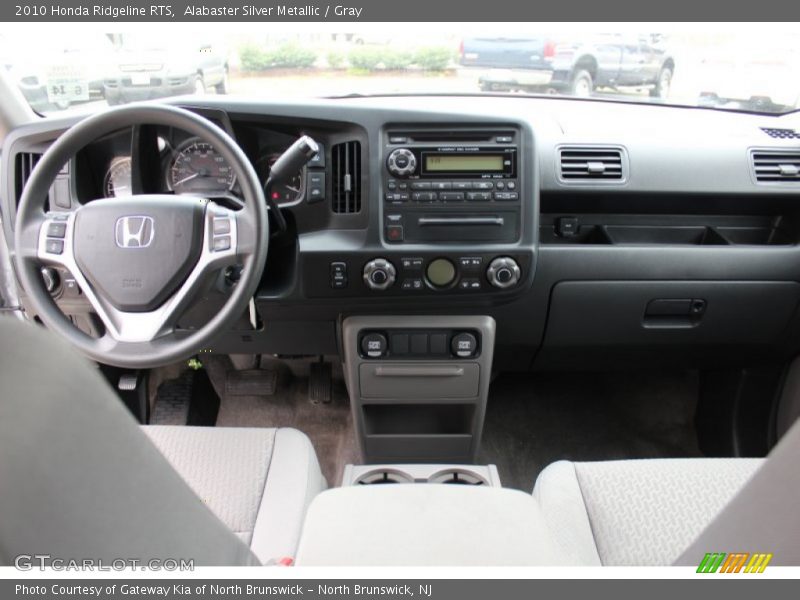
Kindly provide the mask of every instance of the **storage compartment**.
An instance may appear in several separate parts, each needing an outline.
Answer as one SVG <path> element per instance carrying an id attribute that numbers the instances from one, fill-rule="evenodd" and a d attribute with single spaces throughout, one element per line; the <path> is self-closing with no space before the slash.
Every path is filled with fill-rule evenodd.
<path id="1" fill-rule="evenodd" d="M 610 351 L 621 346 L 656 346 L 673 345 L 699 347 L 711 345 L 773 345 L 783 336 L 800 300 L 800 284 L 792 282 L 652 281 L 575 281 L 558 283 L 553 289 L 544 348 L 594 346 Z"/>
<path id="2" fill-rule="evenodd" d="M 365 434 L 369 435 L 380 434 L 456 434 L 471 433 L 475 408 L 474 404 L 364 404 L 363 409 Z"/>
<path id="3" fill-rule="evenodd" d="M 611 243 L 623 245 L 648 244 L 679 245 L 723 245 L 729 242 L 720 236 L 713 228 L 701 226 L 610 226 L 605 228 Z"/>
<path id="4" fill-rule="evenodd" d="M 404 362 L 363 362 L 359 369 L 360 389 L 362 398 L 396 398 L 415 399 L 438 398 L 476 398 L 479 394 L 480 368 L 477 363 L 448 362 L 434 363 L 418 363 L 408 361 Z"/>
<path id="5" fill-rule="evenodd" d="M 800 238 L 800 229 L 795 220 L 780 216 L 756 216 L 675 214 L 661 215 L 602 213 L 590 213 L 574 215 L 554 214 L 542 214 L 539 235 L 541 244 L 571 245 L 575 244 L 598 245 L 683 245 L 695 246 L 782 245 L 796 244 Z"/>
<path id="6" fill-rule="evenodd" d="M 412 462 L 416 461 L 425 462 L 450 462 L 467 463 L 471 462 L 473 436 L 469 434 L 447 435 L 416 435 L 366 435 L 364 439 L 365 452 L 372 462 Z"/>

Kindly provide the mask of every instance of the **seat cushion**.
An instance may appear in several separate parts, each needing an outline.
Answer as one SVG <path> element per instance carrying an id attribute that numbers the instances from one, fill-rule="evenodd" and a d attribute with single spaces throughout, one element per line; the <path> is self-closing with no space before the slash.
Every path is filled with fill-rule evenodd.
<path id="1" fill-rule="evenodd" d="M 306 509 L 314 496 L 326 487 L 312 446 L 306 435 L 294 429 L 193 427 L 177 426 L 144 426 L 144 431 L 172 466 L 209 509 L 241 539 L 248 544 L 262 563 L 294 555 Z"/>
<path id="2" fill-rule="evenodd" d="M 552 533 L 564 551 L 577 564 L 661 566 L 672 564 L 744 485 L 762 463 L 762 459 L 649 459 L 599 462 L 557 462 L 544 469 L 537 480 L 534 491 Z"/>

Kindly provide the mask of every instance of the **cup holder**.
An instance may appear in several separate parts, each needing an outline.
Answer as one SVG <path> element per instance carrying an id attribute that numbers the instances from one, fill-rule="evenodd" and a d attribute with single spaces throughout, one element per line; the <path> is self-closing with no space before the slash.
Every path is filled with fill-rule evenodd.
<path id="1" fill-rule="evenodd" d="M 429 476 L 428 483 L 462 485 L 489 485 L 489 482 L 475 472 L 463 469 L 446 469 Z"/>
<path id="2" fill-rule="evenodd" d="M 356 482 L 357 485 L 395 484 L 414 483 L 414 479 L 408 473 L 394 469 L 377 469 L 365 473 L 358 478 Z"/>

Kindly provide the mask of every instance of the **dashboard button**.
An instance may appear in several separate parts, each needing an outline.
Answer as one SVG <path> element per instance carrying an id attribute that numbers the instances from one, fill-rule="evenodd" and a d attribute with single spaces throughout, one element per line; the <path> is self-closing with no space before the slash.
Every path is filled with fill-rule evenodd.
<path id="1" fill-rule="evenodd" d="M 411 354 L 420 355 L 424 355 L 428 353 L 428 334 L 423 333 L 421 334 L 411 334 L 410 339 L 410 344 Z"/>
<path id="2" fill-rule="evenodd" d="M 447 342 L 447 334 L 445 333 L 430 334 L 430 350 L 431 354 L 438 355 L 444 355 L 448 353 Z"/>
<path id="3" fill-rule="evenodd" d="M 387 341 L 385 335 L 378 333 L 369 333 L 362 338 L 361 345 L 362 354 L 371 358 L 378 358 L 383 356 L 386 354 L 387 346 Z"/>
<path id="4" fill-rule="evenodd" d="M 474 356 L 477 351 L 477 339 L 473 334 L 465 332 L 454 336 L 451 342 L 451 351 L 457 356 L 461 358 L 468 358 Z"/>
<path id="5" fill-rule="evenodd" d="M 464 270 L 475 270 L 480 268 L 482 264 L 482 257 L 459 257 L 459 266 Z"/>
<path id="6" fill-rule="evenodd" d="M 386 236 L 388 240 L 393 241 L 402 241 L 404 236 L 403 227 L 399 225 L 391 225 L 386 227 Z"/>
<path id="7" fill-rule="evenodd" d="M 464 200 L 464 192 L 442 192 L 439 196 L 440 199 L 444 201 L 457 201 Z"/>
<path id="8" fill-rule="evenodd" d="M 417 270 L 422 268 L 423 263 L 423 259 L 419 257 L 407 257 L 401 259 L 401 263 L 404 269 L 411 270 Z"/>
<path id="9" fill-rule="evenodd" d="M 393 355 L 404 355 L 409 353 L 409 334 L 391 334 L 391 341 L 390 350 Z"/>

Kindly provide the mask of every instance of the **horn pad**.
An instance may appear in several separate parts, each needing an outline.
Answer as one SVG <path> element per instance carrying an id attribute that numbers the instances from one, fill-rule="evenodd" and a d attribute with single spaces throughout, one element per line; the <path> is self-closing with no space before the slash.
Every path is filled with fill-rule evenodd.
<path id="1" fill-rule="evenodd" d="M 203 249 L 205 202 L 198 198 L 186 198 L 164 195 L 160 196 L 139 196 L 130 199 L 104 200 L 88 203 L 76 213 L 73 238 L 73 251 L 77 265 L 97 294 L 119 310 L 130 312 L 143 312 L 155 310 L 172 295 L 186 279 L 197 263 Z"/>

